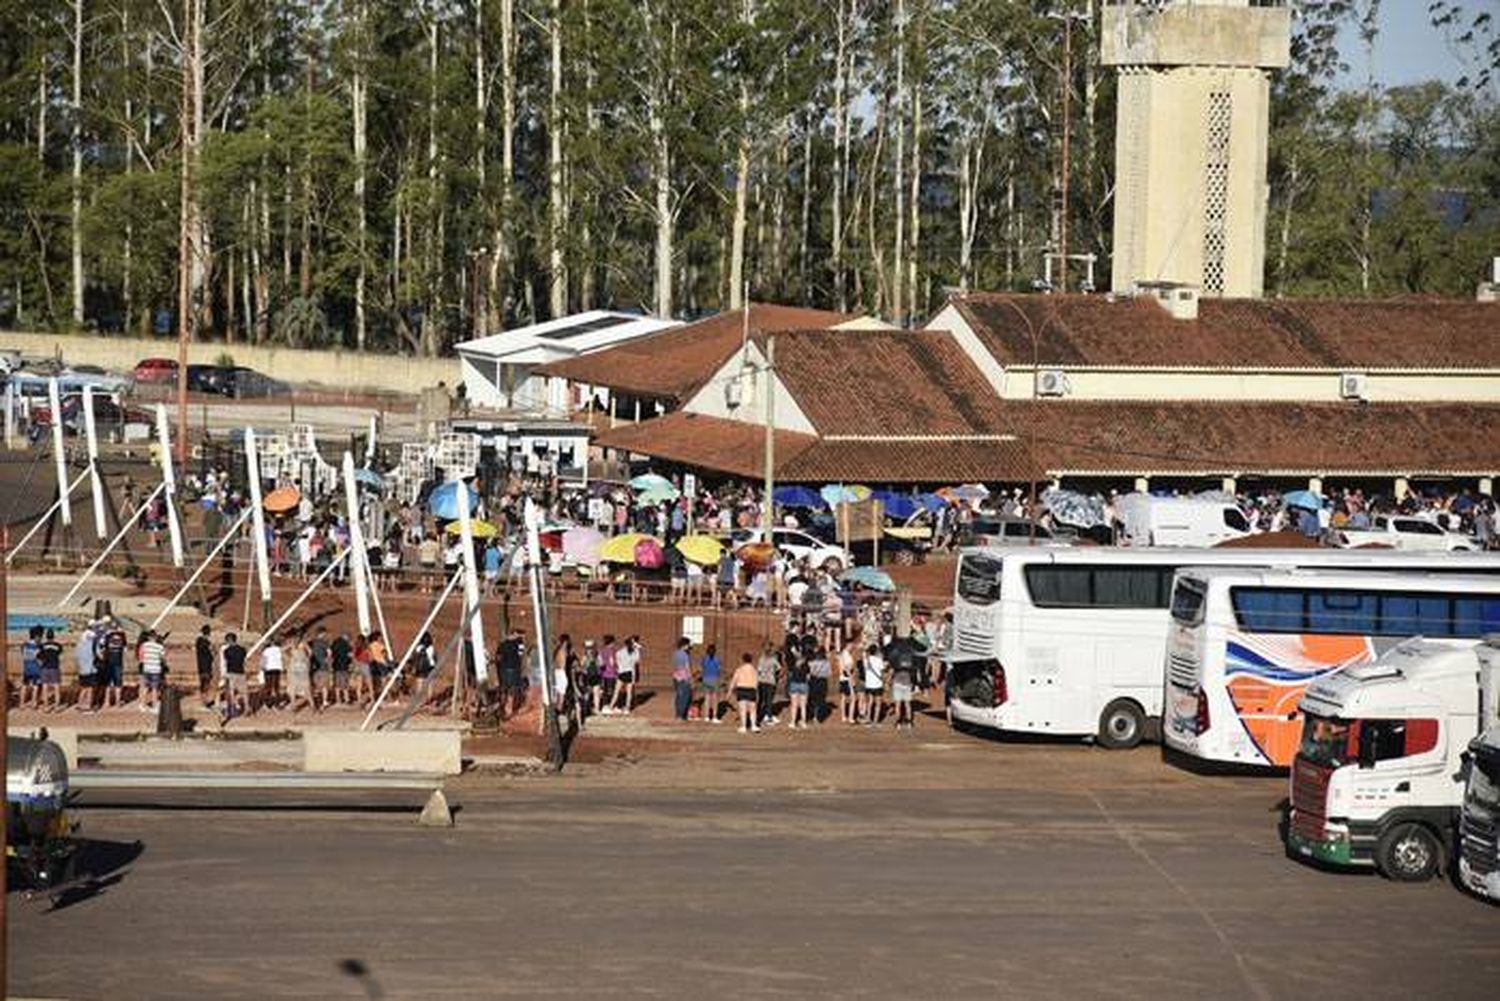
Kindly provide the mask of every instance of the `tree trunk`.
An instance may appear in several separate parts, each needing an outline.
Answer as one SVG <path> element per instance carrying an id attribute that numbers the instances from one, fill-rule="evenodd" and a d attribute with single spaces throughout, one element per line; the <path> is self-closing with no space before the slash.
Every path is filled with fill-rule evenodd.
<path id="1" fill-rule="evenodd" d="M 905 85 L 905 38 L 906 0 L 895 0 L 894 14 L 896 33 L 895 51 L 896 71 L 891 120 L 894 137 L 893 173 L 894 229 L 892 245 L 891 298 L 891 320 L 898 326 L 907 326 L 902 293 L 905 277 L 903 266 L 905 214 L 904 157 L 905 124 L 904 117 Z"/>
<path id="2" fill-rule="evenodd" d="M 804 305 L 812 305 L 812 297 L 809 285 L 810 276 L 809 257 L 812 193 L 812 144 L 815 118 L 809 113 L 804 125 L 802 160 L 802 183 L 798 255 L 798 284 L 800 299 Z"/>
<path id="3" fill-rule="evenodd" d="M 909 191 L 909 248 L 907 270 L 907 294 L 906 301 L 909 313 L 918 317 L 924 305 L 919 297 L 920 205 L 922 130 L 922 89 L 920 75 L 915 69 L 910 83 L 911 125 L 911 149 Z M 922 27 L 919 21 L 915 46 L 917 53 L 922 50 Z"/>
<path id="4" fill-rule="evenodd" d="M 495 315 L 491 320 L 492 329 L 498 329 L 504 325 L 506 306 L 509 264 L 512 259 L 510 222 L 513 194 L 516 83 L 515 62 L 514 0 L 500 0 L 501 93 L 501 127 L 502 131 L 500 217 L 495 226 L 494 239 L 495 251 L 490 262 L 490 278 Z"/>
<path id="5" fill-rule="evenodd" d="M 746 235 L 748 225 L 749 139 L 746 125 L 742 126 L 737 143 L 734 215 L 731 231 L 728 301 L 730 310 L 741 309 L 746 303 L 744 272 Z M 748 90 L 742 83 L 740 105 L 742 117 L 748 113 Z"/>
<path id="6" fill-rule="evenodd" d="M 422 266 L 423 303 L 421 330 L 423 353 L 429 357 L 437 355 L 437 321 L 436 317 L 438 273 L 437 257 L 439 252 L 436 240 L 436 222 L 440 213 L 438 190 L 438 142 L 437 138 L 439 46 L 439 27 L 436 9 L 429 9 L 428 39 L 429 45 L 428 122 L 426 215 L 424 221 L 424 242 Z"/>
<path id="7" fill-rule="evenodd" d="M 568 279 L 565 260 L 566 214 L 563 185 L 563 128 L 561 108 L 562 75 L 561 0 L 551 0 L 551 15 L 549 23 L 550 51 L 550 89 L 548 122 L 549 144 L 549 238 L 549 307 L 552 318 L 562 317 L 567 311 Z"/>
<path id="8" fill-rule="evenodd" d="M 671 148 L 662 111 L 654 105 L 650 111 L 650 129 L 653 155 L 654 211 L 656 232 L 655 251 L 655 300 L 656 314 L 662 318 L 671 318 L 673 309 L 673 281 L 672 260 L 674 240 L 674 224 L 671 194 Z"/>
<path id="9" fill-rule="evenodd" d="M 1287 179 L 1283 197 L 1282 215 L 1278 235 L 1278 243 L 1276 263 L 1275 297 L 1280 298 L 1284 297 L 1286 289 L 1287 265 L 1292 229 L 1293 212 L 1298 181 L 1300 174 L 1300 164 L 1298 156 L 1294 152 L 1289 158 Z"/>
<path id="10" fill-rule="evenodd" d="M 72 157 L 70 229 L 71 245 L 72 297 L 72 320 L 75 327 L 81 327 L 84 322 L 84 275 L 81 220 L 82 200 L 82 64 L 83 42 L 83 0 L 73 0 L 72 101 L 70 131 L 70 141 Z"/>
<path id="11" fill-rule="evenodd" d="M 837 24 L 834 124 L 835 128 L 834 151 L 834 173 L 832 190 L 831 258 L 834 306 L 840 312 L 847 312 L 848 305 L 843 260 L 844 229 L 843 204 L 848 170 L 849 88 L 851 49 L 849 35 L 852 28 L 854 0 L 848 0 L 849 8 L 847 15 L 844 0 L 840 0 Z"/>
<path id="12" fill-rule="evenodd" d="M 356 267 L 354 297 L 355 317 L 355 346 L 358 351 L 366 350 L 368 331 L 367 306 L 367 235 L 368 225 L 366 199 L 367 171 L 367 105 L 366 50 L 367 8 L 363 0 L 356 5 L 356 39 L 351 86 L 351 97 L 353 125 L 354 189 L 356 224 Z"/>
<path id="13" fill-rule="evenodd" d="M 133 222 L 127 221 L 125 225 L 122 267 L 122 296 L 124 312 L 123 329 L 128 335 L 133 329 L 134 312 L 133 291 L 133 261 L 134 241 Z M 124 172 L 128 179 L 133 173 L 135 147 L 133 135 L 134 123 L 133 116 L 134 108 L 129 84 L 121 88 L 124 94 L 123 107 L 124 114 L 123 139 L 125 150 Z M 121 7 L 121 35 L 122 63 L 128 70 L 131 63 L 129 7 Z"/>

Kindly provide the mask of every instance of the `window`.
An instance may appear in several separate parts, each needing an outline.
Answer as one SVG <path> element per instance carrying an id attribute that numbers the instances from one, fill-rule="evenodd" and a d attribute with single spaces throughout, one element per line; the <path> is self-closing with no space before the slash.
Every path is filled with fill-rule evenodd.
<path id="1" fill-rule="evenodd" d="M 1106 608 L 1166 609 L 1169 605 L 1173 567 L 1150 565 L 1136 567 L 1031 565 L 1024 570 L 1032 602 L 1038 607 L 1073 608 L 1095 607 Z"/>
<path id="2" fill-rule="evenodd" d="M 1317 591 L 1308 593 L 1307 606 L 1307 630 L 1312 633 L 1369 635 L 1377 632 L 1378 599 L 1376 593 L 1348 591 Z"/>
<path id="3" fill-rule="evenodd" d="M 1490 632 L 1500 631 L 1500 595 L 1453 595 L 1441 593 L 1417 593 L 1341 588 L 1309 589 L 1239 587 L 1231 589 L 1231 602 L 1239 627 L 1247 632 L 1377 636 L 1406 638 L 1413 636 L 1478 638 Z"/>
<path id="4" fill-rule="evenodd" d="M 981 606 L 991 604 L 1000 598 L 1003 561 L 983 556 L 965 556 L 960 560 L 956 590 L 959 598 L 972 604 Z"/>
<path id="5" fill-rule="evenodd" d="M 1362 722 L 1359 736 L 1362 760 L 1371 763 L 1407 757 L 1428 752 L 1437 746 L 1439 727 L 1437 719 L 1367 719 Z"/>
<path id="6" fill-rule="evenodd" d="M 1222 513 L 1225 526 L 1235 531 L 1250 532 L 1250 526 L 1248 521 L 1239 509 L 1225 508 Z"/>
<path id="7" fill-rule="evenodd" d="M 1198 581 L 1189 579 L 1179 581 L 1174 589 L 1171 602 L 1171 615 L 1174 620 L 1185 625 L 1193 625 L 1202 621 L 1202 611 L 1206 597 L 1204 585 Z"/>
<path id="8" fill-rule="evenodd" d="M 1481 637 L 1489 633 L 1500 632 L 1500 596 L 1486 596 L 1455 598 L 1453 610 L 1453 635 L 1468 637 Z"/>
<path id="9" fill-rule="evenodd" d="M 1304 594 L 1301 590 L 1256 588 L 1231 588 L 1231 603 L 1240 629 L 1254 633 L 1295 633 L 1303 631 Z"/>
<path id="10" fill-rule="evenodd" d="M 1396 593 L 1382 595 L 1380 631 L 1382 635 L 1443 637 L 1451 634 L 1452 618 L 1449 600 L 1446 596 Z"/>
<path id="11" fill-rule="evenodd" d="M 1443 530 L 1435 524 L 1417 519 L 1402 519 L 1394 522 L 1396 531 L 1403 534 L 1444 535 Z"/>

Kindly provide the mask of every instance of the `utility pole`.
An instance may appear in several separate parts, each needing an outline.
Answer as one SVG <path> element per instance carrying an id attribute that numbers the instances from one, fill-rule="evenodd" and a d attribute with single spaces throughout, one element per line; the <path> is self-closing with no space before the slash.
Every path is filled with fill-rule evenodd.
<path id="1" fill-rule="evenodd" d="M 1065 294 L 1068 290 L 1069 249 L 1068 244 L 1070 149 L 1070 98 L 1072 82 L 1071 37 L 1072 12 L 1063 13 L 1064 33 L 1063 58 L 1061 162 L 1060 196 L 1061 204 L 1059 234 L 1060 268 L 1059 291 Z M 1033 395 L 1035 395 L 1035 385 L 1033 381 Z M 1033 368 L 1034 378 L 1037 371 Z M 1033 495 L 1033 512 L 1035 500 Z"/>
<path id="2" fill-rule="evenodd" d="M 766 356 L 763 371 L 765 378 L 765 395 L 764 480 L 764 495 L 762 509 L 762 524 L 765 534 L 762 542 L 771 543 L 774 475 L 774 435 L 775 419 L 774 396 L 774 335 L 768 335 L 766 341 Z"/>

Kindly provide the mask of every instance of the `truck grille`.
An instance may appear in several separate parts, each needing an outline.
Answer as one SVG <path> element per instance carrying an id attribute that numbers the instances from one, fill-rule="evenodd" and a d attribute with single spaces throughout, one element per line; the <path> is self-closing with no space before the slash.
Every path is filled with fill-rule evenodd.
<path id="1" fill-rule="evenodd" d="M 1481 875 L 1488 875 L 1500 867 L 1500 844 L 1498 844 L 1496 823 L 1482 819 L 1466 811 L 1461 820 L 1461 849 L 1470 869 Z"/>
<path id="2" fill-rule="evenodd" d="M 1198 664 L 1190 658 L 1175 654 L 1170 654 L 1168 658 L 1168 678 L 1172 685 L 1184 689 L 1192 690 L 1198 686 Z"/>
<path id="3" fill-rule="evenodd" d="M 1296 833 L 1305 838 L 1322 841 L 1325 833 L 1327 791 L 1332 769 L 1320 767 L 1298 755 L 1294 760 L 1292 786 L 1293 825 Z"/>

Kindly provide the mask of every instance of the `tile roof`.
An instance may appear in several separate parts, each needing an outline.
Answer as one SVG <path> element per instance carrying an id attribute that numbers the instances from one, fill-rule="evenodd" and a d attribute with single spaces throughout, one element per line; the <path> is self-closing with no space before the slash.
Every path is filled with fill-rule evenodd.
<path id="1" fill-rule="evenodd" d="M 820 434 L 951 435 L 1004 433 L 1011 430 L 998 421 L 995 391 L 949 332 L 891 330 L 850 332 L 823 330 L 776 332 L 776 368 L 779 379 Z"/>
<path id="2" fill-rule="evenodd" d="M 1403 403 L 1117 402 L 1039 401 L 1036 405 L 1036 451 L 1039 461 L 1052 472 L 1198 472 L 1220 474 L 1265 472 L 1458 474 L 1500 471 L 1500 405 Z M 1026 402 L 1009 403 L 1021 442 L 1030 441 Z"/>
<path id="3" fill-rule="evenodd" d="M 1030 462 L 1021 442 L 997 437 L 960 439 L 881 435 L 819 438 L 804 433 L 777 430 L 775 443 L 776 477 L 780 482 L 849 482 L 894 483 L 1019 482 L 1041 474 L 1041 467 Z M 763 477 L 764 430 L 760 425 L 677 411 L 654 419 L 599 432 L 595 444 L 736 476 L 755 478 Z"/>
<path id="4" fill-rule="evenodd" d="M 620 392 L 671 399 L 681 403 L 690 398 L 741 345 L 743 333 L 743 312 L 738 309 L 634 340 L 620 346 L 537 367 L 536 373 L 604 387 Z M 751 303 L 750 324 L 752 333 L 768 330 L 826 327 L 852 319 L 850 314 L 772 304 Z"/>
<path id="5" fill-rule="evenodd" d="M 1156 367 L 1249 367 L 1347 369 L 1431 368 L 1500 368 L 1500 305 L 1473 301 L 1422 299 L 1378 300 L 1298 300 L 1200 299 L 1197 320 L 1175 320 L 1147 296 L 1113 299 L 1100 295 L 1021 295 L 970 293 L 951 300 L 987 348 L 1002 364 L 1031 365 L 1032 347 L 1027 318 L 1036 331 L 1041 365 Z"/>

